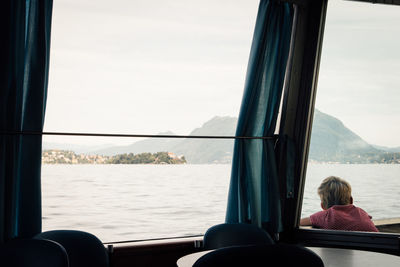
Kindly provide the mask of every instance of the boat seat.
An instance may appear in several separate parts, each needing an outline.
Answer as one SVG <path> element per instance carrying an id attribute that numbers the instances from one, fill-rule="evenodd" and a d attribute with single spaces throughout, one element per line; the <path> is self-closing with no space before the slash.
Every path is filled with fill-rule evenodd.
<path id="1" fill-rule="evenodd" d="M 279 244 L 273 244 L 271 245 L 262 245 L 240 246 L 227 247 L 214 250 L 200 257 L 193 265 L 193 267 L 219 267 L 223 266 L 236 267 L 267 267 L 295 267 L 324 267 L 324 264 L 321 258 L 315 253 L 307 248 L 295 245 Z"/>
<path id="2" fill-rule="evenodd" d="M 51 240 L 56 242 L 62 245 L 65 249 L 68 255 L 70 267 L 85 267 L 89 266 L 102 267 L 109 267 L 109 259 L 108 254 L 106 249 L 102 243 L 97 237 L 92 234 L 83 231 L 71 230 L 54 230 L 50 231 L 43 232 L 35 236 L 36 239 L 42 239 Z"/>
<path id="3" fill-rule="evenodd" d="M 225 223 L 221 224 L 215 225 L 208 229 L 204 235 L 203 243 L 205 249 L 213 249 L 231 246 L 244 245 L 252 245 L 273 244 L 274 242 L 268 233 L 262 229 L 255 225 L 242 223 Z"/>
<path id="4" fill-rule="evenodd" d="M 68 257 L 64 248 L 59 244 L 55 242 L 47 240 L 23 239 L 15 239 L 0 245 L 0 266 L 5 267 L 68 267 Z"/>

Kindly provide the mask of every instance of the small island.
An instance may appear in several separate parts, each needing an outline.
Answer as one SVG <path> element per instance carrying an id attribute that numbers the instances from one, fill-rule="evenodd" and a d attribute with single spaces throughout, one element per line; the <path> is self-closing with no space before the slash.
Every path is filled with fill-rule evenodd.
<path id="1" fill-rule="evenodd" d="M 45 164 L 185 164 L 187 159 L 182 155 L 178 156 L 171 152 L 142 153 L 138 154 L 128 153 L 111 156 L 97 155 L 77 154 L 73 151 L 61 150 L 44 150 L 42 153 L 42 163 Z"/>

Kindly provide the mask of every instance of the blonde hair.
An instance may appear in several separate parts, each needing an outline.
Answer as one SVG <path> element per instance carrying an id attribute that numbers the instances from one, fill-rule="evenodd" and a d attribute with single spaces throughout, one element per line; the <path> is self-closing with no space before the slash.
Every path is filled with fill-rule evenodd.
<path id="1" fill-rule="evenodd" d="M 351 187 L 349 183 L 342 179 L 335 176 L 331 176 L 324 179 L 318 189 L 318 193 L 321 199 L 323 207 L 327 209 L 335 205 L 346 205 L 351 204 Z"/>

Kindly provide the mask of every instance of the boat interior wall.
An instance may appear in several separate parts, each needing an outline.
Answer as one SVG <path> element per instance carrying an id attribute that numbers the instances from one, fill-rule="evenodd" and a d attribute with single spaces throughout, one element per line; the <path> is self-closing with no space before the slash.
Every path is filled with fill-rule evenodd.
<path id="1" fill-rule="evenodd" d="M 183 238 L 164 240 L 159 240 L 136 242 L 132 242 L 113 244 L 109 244 L 110 260 L 110 266 L 115 267 L 143 266 L 152 267 L 160 266 L 171 267 L 176 267 L 176 263 L 179 258 L 188 254 L 198 252 L 202 250 L 202 237 L 192 238 Z"/>

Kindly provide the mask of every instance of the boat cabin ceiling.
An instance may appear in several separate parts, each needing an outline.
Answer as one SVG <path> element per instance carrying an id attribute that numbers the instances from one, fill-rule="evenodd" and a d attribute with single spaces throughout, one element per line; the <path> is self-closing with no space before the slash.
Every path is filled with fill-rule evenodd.
<path id="1" fill-rule="evenodd" d="M 129 190 L 133 186 L 146 188 L 143 184 L 134 184 L 134 180 L 128 182 L 118 179 L 118 164 L 124 164 L 146 163 L 146 167 L 154 165 L 164 167 L 174 164 L 181 166 L 188 162 L 193 164 L 197 169 L 192 173 L 198 174 L 197 182 L 214 172 L 219 171 L 225 175 L 225 170 L 217 169 L 218 164 L 223 163 L 228 166 L 230 180 L 223 187 L 219 184 L 211 185 L 209 190 L 200 195 L 193 195 L 193 199 L 204 199 L 204 203 L 210 199 L 217 202 L 217 196 L 223 195 L 228 201 L 226 210 L 223 217 L 218 223 L 229 222 L 255 224 L 267 231 L 276 242 L 287 244 L 297 244 L 309 247 L 321 247 L 351 249 L 384 253 L 395 255 L 400 255 L 399 235 L 400 231 L 400 216 L 392 215 L 399 211 L 399 206 L 390 206 L 394 212 L 386 216 L 379 225 L 374 221 L 380 233 L 327 230 L 300 226 L 300 220 L 303 216 L 305 208 L 312 210 L 316 206 L 305 207 L 310 198 L 306 195 L 308 174 L 310 163 L 317 162 L 318 166 L 315 170 L 318 182 L 311 191 L 316 199 L 312 199 L 319 209 L 320 201 L 316 193 L 318 185 L 324 177 L 317 176 L 335 164 L 341 164 L 343 172 L 350 172 L 345 168 L 353 164 L 352 160 L 364 160 L 361 153 L 353 158 L 344 158 L 350 154 L 350 150 L 338 149 L 336 154 L 327 160 L 319 162 L 313 157 L 319 152 L 323 150 L 322 146 L 329 143 L 332 149 L 336 149 L 335 144 L 343 144 L 338 141 L 342 136 L 337 132 L 327 137 L 322 135 L 318 148 L 313 147 L 313 127 L 322 120 L 316 119 L 318 115 L 325 119 L 321 132 L 326 133 L 334 129 L 344 129 L 344 138 L 355 138 L 356 134 L 347 128 L 338 120 L 318 110 L 317 89 L 320 84 L 329 89 L 334 88 L 329 83 L 321 80 L 326 78 L 328 71 L 320 75 L 325 69 L 324 61 L 328 56 L 323 55 L 324 48 L 330 47 L 324 42 L 332 40 L 323 37 L 328 36 L 330 28 L 326 26 L 330 3 L 326 0 L 291 0 L 285 1 L 261 0 L 259 6 L 257 1 L 258 12 L 252 12 L 257 17 L 252 20 L 255 24 L 252 42 L 248 47 L 251 56 L 245 55 L 248 62 L 247 70 L 243 74 L 244 91 L 235 133 L 202 133 L 203 128 L 196 128 L 190 135 L 167 133 L 158 134 L 142 132 L 117 131 L 112 130 L 106 133 L 102 129 L 93 131 L 81 131 L 78 126 L 69 131 L 64 125 L 70 125 L 68 119 L 78 121 L 79 118 L 64 117 L 57 123 L 55 128 L 46 128 L 45 119 L 45 113 L 56 109 L 56 104 L 51 103 L 50 99 L 63 98 L 67 99 L 75 98 L 75 102 L 69 105 L 70 113 L 75 109 L 79 109 L 86 100 L 92 97 L 96 101 L 96 95 L 102 93 L 103 87 L 97 91 L 90 88 L 91 84 L 85 80 L 84 76 L 92 77 L 89 79 L 104 79 L 105 84 L 116 87 L 115 92 L 111 94 L 107 100 L 98 100 L 107 112 L 108 104 L 114 101 L 124 103 L 113 106 L 122 113 L 127 110 L 136 108 L 125 101 L 127 97 L 121 96 L 117 86 L 123 86 L 125 81 L 114 81 L 103 72 L 104 77 L 97 77 L 93 74 L 104 65 L 108 66 L 111 74 L 113 68 L 118 69 L 118 76 L 127 75 L 136 76 L 128 68 L 124 70 L 112 62 L 111 55 L 113 51 L 105 49 L 101 65 L 96 58 L 100 55 L 95 53 L 96 47 L 86 53 L 79 50 L 79 42 L 74 43 L 70 37 L 62 37 L 62 32 L 55 32 L 54 22 L 59 11 L 55 6 L 59 3 L 48 0 L 38 3 L 30 0 L 23 4 L 17 4 L 7 0 L 1 13 L 0 20 L 3 25 L 1 34 L 7 37 L 5 42 L 0 45 L 2 56 L 0 73 L 2 73 L 1 82 L 1 97 L 2 101 L 1 116 L 1 161 L 0 176 L 2 195 L 0 202 L 0 242 L 5 243 L 13 239 L 32 237 L 41 232 L 54 229 L 47 229 L 49 221 L 63 225 L 67 225 L 69 220 L 63 216 L 57 217 L 61 213 L 56 206 L 49 207 L 50 213 L 41 210 L 41 203 L 49 196 L 64 199 L 62 205 L 70 205 L 78 209 L 92 202 L 97 203 L 98 208 L 92 208 L 87 212 L 102 213 L 101 205 L 106 205 L 112 199 L 102 199 L 97 190 L 102 187 L 101 181 L 97 181 L 95 176 L 106 170 L 102 169 L 88 178 L 92 179 L 92 187 L 86 191 L 83 189 L 85 169 L 76 169 L 72 181 L 79 186 L 72 186 L 70 182 L 62 184 L 63 170 L 59 169 L 56 161 L 72 166 L 92 163 L 101 166 L 112 163 L 113 173 L 103 179 L 115 179 L 114 188 L 106 190 L 116 190 L 128 203 L 132 200 Z M 164 236 L 155 236 L 151 238 L 143 237 L 134 229 L 121 231 L 120 235 L 126 234 L 129 238 L 122 240 L 104 240 L 100 237 L 107 251 L 109 259 L 109 265 L 113 267 L 132 266 L 175 266 L 178 259 L 185 255 L 204 250 L 203 243 L 203 233 L 193 232 L 190 228 L 185 235 L 167 233 L 170 226 L 172 228 L 179 224 L 180 218 L 185 216 L 180 213 L 169 210 L 163 215 L 176 218 L 169 220 L 167 224 L 162 221 L 158 210 L 149 204 L 146 209 L 155 209 L 154 215 L 155 221 L 150 224 L 140 217 L 133 219 L 125 214 L 119 214 L 119 207 L 126 205 L 122 202 L 114 204 L 112 214 L 107 215 L 115 225 L 107 226 L 111 230 L 118 232 L 119 224 L 131 225 L 130 220 L 134 220 L 137 224 L 151 232 L 157 229 L 161 233 L 166 233 Z M 108 138 L 133 139 L 139 142 L 141 146 L 151 147 L 151 151 L 145 153 L 133 152 L 132 145 L 129 151 L 122 147 L 129 147 L 129 142 L 118 146 L 121 152 L 118 156 L 109 154 L 105 148 L 98 148 L 98 155 L 91 157 L 88 152 L 74 152 L 55 148 L 48 148 L 48 140 L 56 140 L 67 135 L 72 139 L 76 138 L 104 140 Z M 157 195 L 159 202 L 168 208 L 174 205 L 185 206 L 191 216 L 190 220 L 202 225 L 206 229 L 217 223 L 205 221 L 186 203 L 179 201 L 170 201 L 158 196 L 164 194 L 171 197 L 181 194 L 195 186 L 195 181 L 180 180 L 174 192 L 169 192 L 165 185 L 147 173 L 146 178 L 159 195 L 146 191 L 140 192 L 141 199 L 135 200 L 145 204 L 148 195 Z M 180 76 L 174 73 L 169 69 L 185 66 L 189 69 L 193 67 L 190 62 L 193 54 L 203 52 L 193 48 L 193 52 L 182 49 L 182 61 L 173 66 L 169 66 L 163 62 L 152 65 L 150 57 L 142 61 L 143 68 L 154 69 L 153 74 L 148 76 L 139 68 L 133 67 L 138 76 L 147 77 L 146 83 L 140 84 L 145 88 L 141 92 L 137 87 L 129 90 L 140 91 L 134 95 L 138 98 L 153 89 L 146 87 L 150 82 L 163 89 L 164 76 Z M 168 112 L 174 109 L 169 103 L 174 98 L 179 98 L 179 95 L 168 96 L 168 89 L 173 90 L 170 86 L 165 85 L 166 90 L 150 93 L 151 98 L 143 98 L 142 102 L 149 101 L 148 110 L 141 110 L 134 115 L 130 114 L 133 122 L 136 117 L 145 117 L 155 105 L 150 103 L 167 103 L 163 110 L 168 118 L 163 116 L 163 111 L 159 112 L 157 116 L 160 122 L 167 120 L 178 124 L 183 124 L 185 120 L 189 121 L 188 117 L 172 119 Z M 52 87 L 63 86 L 58 76 L 52 78 L 52 70 L 58 68 L 63 69 L 63 73 L 72 73 L 75 68 L 82 70 L 80 64 L 87 66 L 88 61 L 98 62 L 82 73 L 74 74 L 77 81 L 65 81 L 71 88 L 82 81 L 81 90 L 92 90 L 91 95 L 64 91 L 61 96 L 53 97 Z M 344 72 L 331 72 L 336 74 L 341 73 L 344 81 L 350 81 L 351 76 L 359 78 L 358 74 L 352 74 L 353 68 L 364 68 L 370 70 L 369 66 L 376 63 L 376 74 L 390 86 L 396 86 L 396 74 L 380 74 L 379 56 L 365 57 L 368 62 L 364 66 L 342 61 L 349 74 L 345 77 Z M 217 143 L 200 143 L 204 140 L 216 140 L 220 142 L 229 142 L 232 151 L 228 156 L 230 161 L 222 161 L 227 158 L 221 156 L 211 161 L 203 162 L 195 156 Z M 400 164 L 400 150 L 384 150 L 383 145 L 369 150 L 364 153 L 372 156 L 379 163 L 392 163 L 384 166 Z M 216 51 L 213 59 L 208 59 L 206 54 L 203 55 L 204 62 L 208 60 L 217 66 L 224 67 L 223 72 L 216 68 L 210 71 L 210 67 L 198 66 L 196 73 L 206 72 L 210 80 L 215 76 L 223 75 L 233 69 L 229 64 L 232 60 L 219 65 Z M 137 39 L 136 41 L 142 44 L 142 49 L 153 49 L 150 55 L 156 57 L 162 55 L 162 60 L 168 57 L 171 51 L 158 51 L 156 34 L 149 34 L 137 32 L 144 35 L 148 40 Z M 77 17 L 71 18 L 82 22 L 104 16 L 104 32 L 110 31 L 112 21 L 103 14 L 104 10 L 99 9 L 99 13 L 86 18 L 81 11 L 69 12 Z M 390 6 L 399 9 L 396 5 L 400 5 L 400 0 L 358 0 L 344 2 L 375 6 Z M 218 97 L 222 99 L 231 97 L 228 90 L 219 95 L 215 87 L 213 92 L 217 101 L 208 99 L 202 107 L 205 113 L 212 109 L 213 102 L 219 102 Z M 204 79 L 197 83 L 195 74 L 189 77 L 183 73 L 179 80 L 190 82 L 193 78 L 193 87 L 200 92 L 203 85 L 215 86 Z M 229 29 L 233 32 L 219 33 L 217 28 L 211 32 L 216 39 L 214 46 L 223 46 L 223 34 L 236 41 L 231 35 L 236 31 L 245 31 L 241 29 Z M 388 67 L 392 67 L 396 71 L 400 63 L 398 54 L 383 60 Z M 391 195 L 392 200 L 399 196 L 400 183 L 394 182 L 390 190 L 382 194 Z M 53 185 L 52 190 L 48 190 L 50 186 L 44 176 L 51 172 L 54 178 L 60 179 L 59 186 Z M 64 62 L 51 62 L 51 51 L 55 46 L 54 54 L 65 52 Z M 131 54 L 141 58 L 141 51 L 129 51 L 129 44 L 122 44 L 115 49 L 122 49 L 127 55 Z M 67 199 L 65 195 L 68 190 L 75 192 L 74 196 L 85 195 L 85 203 L 80 203 L 75 199 Z M 193 102 L 193 106 L 203 97 L 199 94 L 195 97 L 189 92 L 181 91 L 182 97 L 189 97 Z M 106 113 L 101 113 L 100 109 L 95 109 L 86 113 L 98 113 L 112 124 L 121 118 L 108 118 Z M 392 115 L 397 110 L 388 108 L 385 119 L 397 122 L 398 114 Z M 241 177 L 247 177 L 255 173 L 267 176 L 266 180 L 247 180 Z M 74 230 L 93 231 L 82 222 L 71 226 Z M 336 95 L 332 92 L 324 101 L 335 106 Z M 157 28 L 150 19 L 137 12 L 143 23 L 148 23 L 152 27 Z M 184 25 L 174 25 L 183 31 L 182 35 L 189 36 L 192 31 L 187 29 Z M 361 196 L 363 200 L 375 197 L 381 206 L 381 195 L 378 191 L 377 195 Z M 71 51 L 65 51 L 56 45 L 63 42 L 70 44 Z M 203 215 L 217 208 L 217 203 L 214 208 L 211 204 L 200 211 Z M 337 95 L 355 95 L 349 90 L 337 89 Z M 214 123 L 216 128 L 224 123 L 220 117 L 214 121 L 208 122 L 208 126 Z M 342 27 L 352 27 L 351 20 L 340 21 Z M 128 19 L 122 11 L 121 16 L 112 17 L 120 22 Z M 357 142 L 365 147 L 371 147 L 361 137 Z M 383 109 L 393 103 L 385 102 L 375 109 Z M 363 175 L 368 176 L 369 168 L 359 168 Z M 56 121 L 56 115 L 46 115 L 46 120 Z M 81 54 L 81 63 L 76 61 L 72 54 Z M 400 44 L 400 37 L 393 35 L 393 43 Z M 379 52 L 382 57 L 388 55 L 384 46 Z M 82 34 L 81 42 L 85 41 L 90 32 Z M 127 209 L 136 212 L 140 207 L 131 206 Z M 79 213 L 72 210 L 69 215 L 80 217 Z M 191 104 L 187 104 L 182 101 L 181 105 L 189 110 Z M 129 172 L 144 172 L 143 170 L 131 168 Z M 63 2 L 63 7 L 72 9 L 73 6 Z M 105 46 L 104 40 L 98 40 L 99 47 Z M 100 226 L 95 226 L 93 230 L 106 231 Z M 359 191 L 352 181 L 354 195 Z M 127 121 L 124 125 L 129 129 L 133 123 Z M 346 50 L 346 43 L 336 50 Z M 133 66 L 135 62 L 128 60 L 127 66 Z M 397 95 L 393 92 L 393 102 L 396 103 Z M 377 182 L 371 187 L 377 187 L 384 182 Z M 337 101 L 338 109 L 346 109 Z M 155 150 L 155 145 L 159 145 L 163 151 Z M 176 147 L 178 152 L 165 151 Z M 382 173 L 389 175 L 387 169 L 381 169 Z M 257 190 L 262 187 L 268 188 L 267 193 L 262 190 Z M 266 91 L 256 91 L 257 88 L 267 88 Z M 388 89 L 389 95 L 397 88 Z M 198 43 L 204 42 L 198 34 Z M 274 29 L 270 20 L 278 25 Z M 369 25 L 377 22 L 374 17 Z M 77 25 L 74 31 L 81 33 Z M 219 190 L 226 190 L 225 194 L 220 194 Z M 171 4 L 171 8 L 176 8 L 180 6 Z M 379 208 L 370 209 L 379 213 Z M 50 49 L 50 38 L 54 38 Z M 183 109 L 180 113 L 191 113 Z M 170 36 L 179 40 L 183 37 Z M 261 116 L 262 109 L 268 110 Z M 239 49 L 235 46 L 225 49 Z M 359 105 L 354 105 L 353 111 L 357 109 Z M 366 89 L 365 98 L 370 94 Z M 324 150 L 320 155 L 328 155 Z M 201 28 L 196 25 L 193 31 Z M 377 89 L 371 84 L 372 91 Z M 344 85 L 335 80 L 335 84 Z M 221 149 L 218 153 L 227 153 Z M 203 58 L 195 57 L 200 62 Z M 254 145 L 259 140 L 261 145 Z M 330 141 L 332 136 L 336 143 Z M 132 238 L 135 234 L 141 237 Z M 343 40 L 344 43 L 353 38 Z M 375 73 L 368 72 L 372 77 Z M 53 28 L 50 26 L 53 18 Z M 88 115 L 82 113 L 82 118 Z M 92 125 L 90 120 L 86 125 Z M 27 178 L 31 173 L 33 178 Z M 356 205 L 358 199 L 354 196 Z M 124 5 L 117 8 L 124 9 Z M 355 35 L 354 39 L 361 38 Z M 176 87 L 183 86 L 177 83 Z M 233 20 L 228 23 L 235 24 Z M 48 102 L 46 111 L 46 98 Z M 393 22 L 388 18 L 388 23 Z M 390 29 L 395 29 L 388 24 Z M 384 31 L 380 31 L 384 37 Z M 208 12 L 203 10 L 204 15 Z M 359 51 L 364 50 L 361 46 Z M 329 0 L 333 2 L 340 0 Z M 268 212 L 263 211 L 268 208 Z"/>

